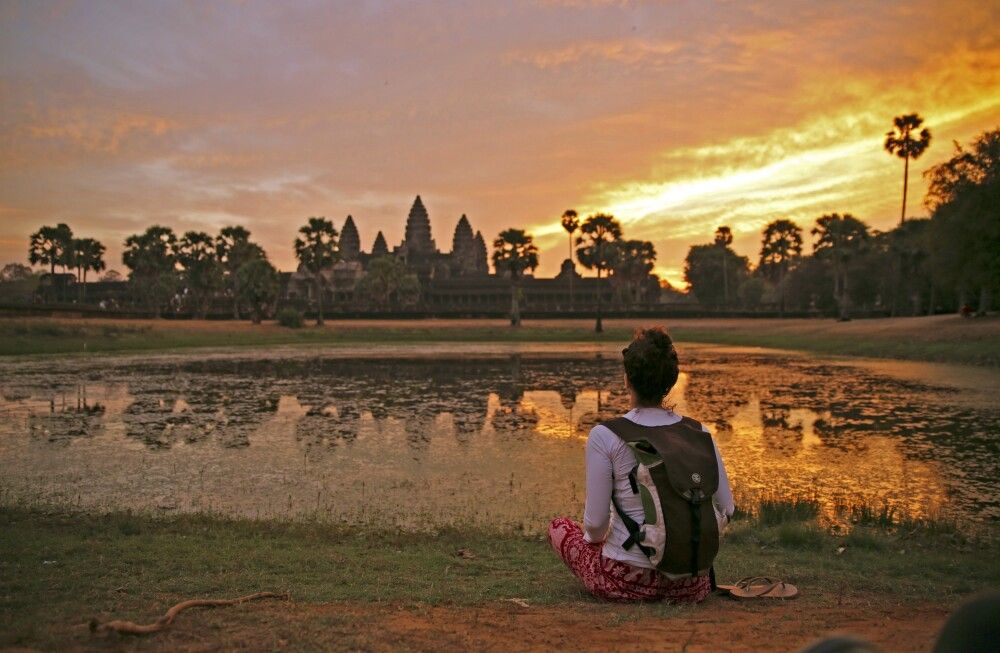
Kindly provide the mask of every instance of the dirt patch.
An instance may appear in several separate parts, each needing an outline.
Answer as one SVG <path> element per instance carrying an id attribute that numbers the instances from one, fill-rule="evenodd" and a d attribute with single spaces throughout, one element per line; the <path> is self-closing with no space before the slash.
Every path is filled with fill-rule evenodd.
<path id="1" fill-rule="evenodd" d="M 830 633 L 849 633 L 863 638 L 888 651 L 928 651 L 950 611 L 943 605 L 884 605 L 884 599 L 855 601 L 841 606 L 817 605 L 807 599 L 782 603 L 741 603 L 715 597 L 700 606 L 669 608 L 658 606 L 591 604 L 521 607 L 511 602 L 470 607 L 361 604 L 273 604 L 191 612 L 182 616 L 169 631 L 147 638 L 91 637 L 79 625 L 60 649 L 91 650 L 265 651 L 271 650 L 464 651 L 517 651 L 524 650 L 561 651 L 655 650 L 660 651 L 794 651 Z"/>

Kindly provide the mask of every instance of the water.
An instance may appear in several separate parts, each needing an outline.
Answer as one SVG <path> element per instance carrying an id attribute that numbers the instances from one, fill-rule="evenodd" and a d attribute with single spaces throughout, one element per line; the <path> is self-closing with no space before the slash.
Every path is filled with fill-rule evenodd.
<path id="1" fill-rule="evenodd" d="M 428 528 L 467 524 L 536 532 L 555 514 L 580 515 L 584 498 L 583 451 L 591 425 L 627 410 L 618 350 L 596 345 L 558 346 L 443 345 L 375 349 L 281 349 L 266 353 L 191 354 L 9 362 L 0 363 L 0 499 L 41 499 L 98 510 L 128 508 L 167 511 L 209 511 L 252 517 L 318 516 L 323 519 Z M 830 360 L 803 355 L 746 349 L 689 347 L 681 351 L 683 374 L 667 402 L 706 424 L 718 440 L 738 499 L 746 503 L 762 497 L 805 497 L 818 500 L 832 519 L 839 504 L 887 505 L 915 517 L 940 516 L 987 523 L 1000 518 L 998 498 L 1000 410 L 996 401 L 1000 375 L 995 371 L 922 364 Z"/>

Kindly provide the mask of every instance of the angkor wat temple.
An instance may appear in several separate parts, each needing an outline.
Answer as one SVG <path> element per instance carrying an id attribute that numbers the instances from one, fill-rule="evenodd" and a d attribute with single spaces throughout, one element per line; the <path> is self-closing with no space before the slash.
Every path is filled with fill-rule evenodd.
<path id="1" fill-rule="evenodd" d="M 354 218 L 349 215 L 340 233 L 340 261 L 322 273 L 325 281 L 324 306 L 348 311 L 405 312 L 460 315 L 501 314 L 509 309 L 512 296 L 508 278 L 490 273 L 487 244 L 481 232 L 475 231 L 465 214 L 460 217 L 453 233 L 451 251 L 442 253 L 432 235 L 429 215 L 419 194 L 414 201 L 407 217 L 403 241 L 390 251 L 382 231 L 378 232 L 370 251 L 363 251 Z M 566 259 L 557 277 L 546 279 L 527 274 L 520 284 L 523 310 L 533 313 L 560 313 L 572 310 L 586 310 L 596 305 L 598 291 L 604 294 L 603 301 L 609 308 L 615 304 L 617 294 L 611 280 L 580 276 L 572 260 Z M 420 283 L 420 295 L 404 305 L 375 306 L 356 289 L 374 258 L 389 255 L 401 260 Z M 282 300 L 309 310 L 315 299 L 316 285 L 312 275 L 300 267 L 286 282 Z M 641 305 L 656 304 L 659 298 L 659 284 L 652 275 L 641 293 Z"/>

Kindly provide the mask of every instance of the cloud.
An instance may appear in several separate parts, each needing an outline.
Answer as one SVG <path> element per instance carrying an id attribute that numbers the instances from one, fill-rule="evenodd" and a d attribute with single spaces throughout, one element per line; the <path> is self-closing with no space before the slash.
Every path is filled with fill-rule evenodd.
<path id="1" fill-rule="evenodd" d="M 632 66 L 652 61 L 661 61 L 679 51 L 683 45 L 679 42 L 669 42 L 659 43 L 640 40 L 618 40 L 609 42 L 586 42 L 570 44 L 562 47 L 533 50 L 515 50 L 505 54 L 505 59 L 509 62 L 528 64 L 542 70 L 554 69 L 587 61 L 597 60 Z"/>
<path id="2" fill-rule="evenodd" d="M 155 221 L 186 229 L 231 220 L 249 226 L 281 268 L 294 266 L 290 243 L 305 216 L 322 214 L 339 222 L 352 213 L 367 244 L 379 229 L 398 243 L 413 195 L 424 196 L 438 243 L 446 244 L 462 212 L 490 239 L 504 227 L 529 226 L 543 248 L 539 276 L 557 273 L 567 244 L 557 219 L 565 209 L 612 210 L 626 223 L 628 235 L 655 241 L 661 270 L 676 282 L 688 245 L 708 239 L 720 220 L 733 226 L 741 253 L 754 253 L 759 228 L 775 214 L 807 222 L 823 211 L 851 211 L 883 229 L 897 220 L 901 166 L 881 152 L 881 138 L 893 115 L 916 110 L 924 114 L 936 138 L 921 167 L 950 154 L 950 139 L 965 141 L 996 122 L 1000 81 L 1000 44 L 991 30 L 997 11 L 987 3 L 650 3 L 646 2 L 386 3 L 105 3 L 69 3 L 53 13 L 40 3 L 0 4 L 0 196 L 12 212 L 0 212 L 0 233 L 24 238 L 40 224 L 66 220 L 79 232 L 106 240 L 112 261 L 124 236 Z M 0 259 L 23 260 L 25 247 L 2 245 Z M 913 168 L 911 205 L 918 208 L 922 182 Z"/>

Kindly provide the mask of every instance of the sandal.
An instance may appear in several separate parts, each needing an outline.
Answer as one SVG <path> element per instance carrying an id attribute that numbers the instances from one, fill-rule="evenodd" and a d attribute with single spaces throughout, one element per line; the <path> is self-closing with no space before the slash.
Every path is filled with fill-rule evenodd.
<path id="1" fill-rule="evenodd" d="M 795 599 L 799 593 L 796 587 L 780 580 L 767 577 L 747 577 L 739 581 L 734 585 L 719 585 L 718 589 L 733 598 L 743 600 L 760 598 Z"/>

